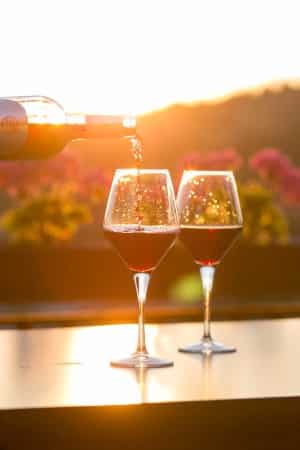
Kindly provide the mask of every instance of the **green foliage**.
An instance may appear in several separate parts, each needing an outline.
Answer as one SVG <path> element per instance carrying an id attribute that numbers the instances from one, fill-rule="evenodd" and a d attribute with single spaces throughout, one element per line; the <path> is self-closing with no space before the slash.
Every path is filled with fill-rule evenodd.
<path id="1" fill-rule="evenodd" d="M 271 243 L 278 243 L 283 244 L 287 243 L 289 234 L 288 231 L 288 224 L 284 213 L 276 203 L 272 192 L 260 184 L 256 183 L 251 183 L 249 184 L 241 185 L 239 189 L 240 197 L 242 205 L 244 219 L 243 236 L 244 240 L 249 243 L 259 245 L 267 245 Z"/>
<path id="2" fill-rule="evenodd" d="M 2 226 L 9 235 L 10 241 L 17 243 L 48 245 L 57 242 L 69 241 L 74 235 L 80 225 L 89 222 L 91 219 L 90 209 L 84 204 L 79 202 L 67 191 L 60 189 L 50 192 L 41 192 L 32 198 L 28 198 L 23 202 L 5 212 L 1 219 Z"/>
<path id="3" fill-rule="evenodd" d="M 191 273 L 186 275 L 185 275 L 174 282 L 171 286 L 169 293 L 170 298 L 176 302 L 181 303 L 190 304 L 194 303 L 199 300 L 202 296 L 203 291 L 202 290 L 202 286 L 199 274 L 195 273 Z"/>

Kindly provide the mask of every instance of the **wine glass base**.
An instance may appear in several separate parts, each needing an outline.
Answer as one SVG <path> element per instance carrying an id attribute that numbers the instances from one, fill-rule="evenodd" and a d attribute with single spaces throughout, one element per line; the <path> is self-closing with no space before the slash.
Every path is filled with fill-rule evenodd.
<path id="1" fill-rule="evenodd" d="M 173 361 L 152 356 L 148 354 L 133 354 L 128 357 L 117 360 L 111 361 L 110 364 L 112 367 L 123 368 L 154 368 L 169 367 L 174 365 Z"/>
<path id="2" fill-rule="evenodd" d="M 178 348 L 179 352 L 190 353 L 199 353 L 205 355 L 215 354 L 222 353 L 231 353 L 236 352 L 236 348 L 224 345 L 224 344 L 216 342 L 212 340 L 203 340 L 199 343 L 185 346 Z"/>

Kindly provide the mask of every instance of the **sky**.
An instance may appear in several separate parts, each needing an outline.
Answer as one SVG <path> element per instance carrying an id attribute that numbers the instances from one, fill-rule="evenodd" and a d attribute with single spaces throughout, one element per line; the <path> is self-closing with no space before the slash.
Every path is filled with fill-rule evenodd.
<path id="1" fill-rule="evenodd" d="M 275 81 L 300 79 L 300 60 L 299 53 L 300 31 L 299 22 L 300 4 L 297 0 L 103 0 L 11 0 L 1 3 L 1 23 L 0 96 L 37 94 L 49 96 L 60 102 L 67 112 L 104 113 L 116 114 L 125 113 L 141 113 L 179 102 L 189 102 L 220 97 L 236 91 Z"/>

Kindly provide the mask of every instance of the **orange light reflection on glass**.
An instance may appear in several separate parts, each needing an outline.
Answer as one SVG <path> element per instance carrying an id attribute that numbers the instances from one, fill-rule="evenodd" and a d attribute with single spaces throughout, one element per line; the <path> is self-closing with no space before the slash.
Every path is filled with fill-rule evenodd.
<path id="1" fill-rule="evenodd" d="M 64 124 L 66 121 L 64 110 L 54 101 L 48 101 L 43 98 L 39 99 L 39 98 L 35 99 L 35 97 L 32 101 L 20 102 L 26 111 L 29 123 L 36 124 L 48 124 L 57 125 Z"/>

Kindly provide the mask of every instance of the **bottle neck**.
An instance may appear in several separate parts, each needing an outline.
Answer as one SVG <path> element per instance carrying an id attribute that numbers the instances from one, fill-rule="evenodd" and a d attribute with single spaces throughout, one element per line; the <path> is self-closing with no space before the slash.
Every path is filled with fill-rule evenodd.
<path id="1" fill-rule="evenodd" d="M 69 140 L 86 139 L 120 138 L 132 136 L 136 136 L 136 131 L 135 120 L 127 126 L 124 122 L 123 118 L 117 118 L 113 121 L 101 121 L 99 120 L 94 122 L 88 120 L 84 123 L 75 124 L 69 123 L 66 125 L 67 133 Z"/>

